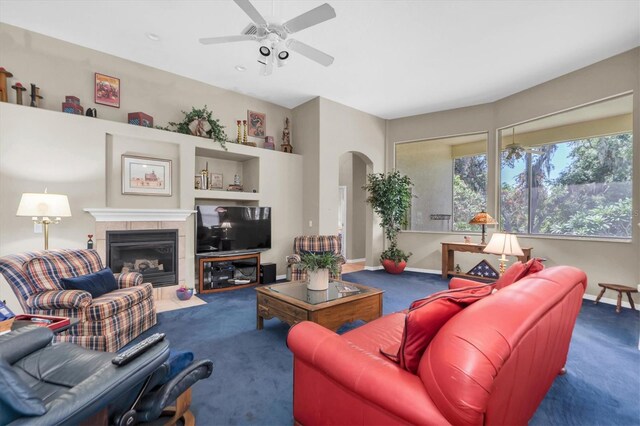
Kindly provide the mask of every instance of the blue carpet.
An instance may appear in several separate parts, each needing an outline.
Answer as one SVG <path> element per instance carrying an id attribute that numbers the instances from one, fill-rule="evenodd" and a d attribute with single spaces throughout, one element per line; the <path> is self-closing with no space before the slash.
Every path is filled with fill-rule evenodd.
<path id="1" fill-rule="evenodd" d="M 165 332 L 173 349 L 193 351 L 196 358 L 209 358 L 215 363 L 212 377 L 194 386 L 192 409 L 200 425 L 292 425 L 292 356 L 285 344 L 289 327 L 276 319 L 265 321 L 264 331 L 255 330 L 255 289 L 240 290 L 199 296 L 209 304 L 201 306 L 158 314 L 158 325 L 145 333 L 136 341 L 156 332 Z M 566 375 L 558 377 L 530 423 L 536 425 L 640 425 L 640 353 L 638 349 L 639 313 L 628 309 L 617 315 L 613 306 L 584 301 L 572 339 Z M 394 277 L 383 271 L 362 271 L 344 275 L 345 280 L 384 289 L 384 314 L 405 309 L 413 300 L 446 288 L 448 283 L 437 275 L 407 272 Z M 360 324 L 348 324 L 339 329 L 340 333 Z"/>

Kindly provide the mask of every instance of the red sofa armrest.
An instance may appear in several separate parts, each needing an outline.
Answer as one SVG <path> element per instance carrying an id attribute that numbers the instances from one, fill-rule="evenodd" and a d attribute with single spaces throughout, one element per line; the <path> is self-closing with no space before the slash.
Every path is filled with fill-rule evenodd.
<path id="1" fill-rule="evenodd" d="M 449 289 L 458 289 L 468 287 L 475 287 L 486 283 L 476 281 L 463 278 L 456 277 L 452 277 L 449 283 Z"/>
<path id="2" fill-rule="evenodd" d="M 352 344 L 345 338 L 315 323 L 305 321 L 296 325 L 289 331 L 287 343 L 294 356 L 329 378 L 333 382 L 347 390 L 358 395 L 364 400 L 413 424 L 439 423 L 447 423 L 433 403 L 419 377 L 402 369 L 396 364 L 377 354 L 372 354 Z M 326 399 L 331 399 L 333 395 L 326 395 Z M 313 382 L 307 385 L 313 387 Z"/>

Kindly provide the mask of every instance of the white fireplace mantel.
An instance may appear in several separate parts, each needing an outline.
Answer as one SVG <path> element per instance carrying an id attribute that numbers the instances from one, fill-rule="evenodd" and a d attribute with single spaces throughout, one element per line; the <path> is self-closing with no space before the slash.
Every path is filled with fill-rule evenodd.
<path id="1" fill-rule="evenodd" d="M 196 212 L 195 210 L 171 209 L 133 209 L 111 208 L 85 208 L 84 211 L 89 213 L 94 217 L 97 222 L 116 222 L 161 221 L 185 221 L 192 214 Z"/>

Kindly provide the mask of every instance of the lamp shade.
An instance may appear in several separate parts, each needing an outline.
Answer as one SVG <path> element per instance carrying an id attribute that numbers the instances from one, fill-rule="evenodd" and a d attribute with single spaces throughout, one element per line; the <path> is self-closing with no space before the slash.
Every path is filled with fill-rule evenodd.
<path id="1" fill-rule="evenodd" d="M 483 252 L 500 255 L 523 256 L 524 254 L 518 242 L 516 235 L 512 234 L 498 233 L 494 233 L 491 238 L 487 246 L 483 250 Z"/>
<path id="2" fill-rule="evenodd" d="M 71 213 L 67 195 L 43 193 L 23 193 L 16 215 L 18 216 L 41 217 L 70 217 Z"/>
<path id="3" fill-rule="evenodd" d="M 497 221 L 487 213 L 484 211 L 481 212 L 476 214 L 469 222 L 469 224 L 485 225 L 490 224 L 497 224 Z"/>

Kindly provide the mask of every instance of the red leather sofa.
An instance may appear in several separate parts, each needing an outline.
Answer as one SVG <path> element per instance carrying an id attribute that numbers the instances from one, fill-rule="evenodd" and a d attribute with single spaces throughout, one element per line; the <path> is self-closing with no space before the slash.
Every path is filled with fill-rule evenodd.
<path id="1" fill-rule="evenodd" d="M 438 331 L 421 358 L 417 375 L 411 374 L 381 354 L 379 349 L 399 342 L 403 332 L 405 312 L 389 314 L 340 336 L 312 322 L 303 322 L 290 329 L 287 344 L 294 355 L 294 418 L 298 425 L 376 425 L 409 424 L 438 425 L 449 424 L 526 425 L 565 364 L 572 333 L 587 282 L 585 273 L 573 267 L 557 266 L 528 276 L 471 305 L 453 317 Z"/>

